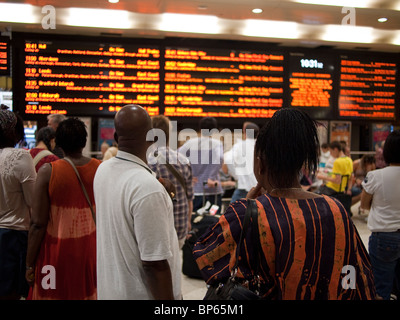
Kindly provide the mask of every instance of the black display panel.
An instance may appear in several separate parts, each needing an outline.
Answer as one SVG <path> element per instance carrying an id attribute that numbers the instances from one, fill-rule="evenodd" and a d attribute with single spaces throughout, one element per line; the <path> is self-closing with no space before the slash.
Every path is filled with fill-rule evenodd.
<path id="1" fill-rule="evenodd" d="M 25 40 L 23 45 L 24 55 L 23 66 L 19 72 L 23 73 L 22 82 L 23 86 L 24 114 L 39 114 L 60 113 L 68 115 L 86 116 L 114 114 L 123 106 L 127 104 L 139 104 L 148 110 L 150 115 L 159 114 L 160 72 L 160 50 L 157 46 L 136 44 L 132 43 L 128 44 L 87 41 L 35 40 Z"/>
<path id="2" fill-rule="evenodd" d="M 285 59 L 283 53 L 276 53 L 266 49 L 265 51 L 214 48 L 176 47 L 167 46 L 165 50 L 165 78 L 164 95 L 165 115 L 176 117 L 202 117 L 206 116 L 238 118 L 270 118 L 275 111 L 283 107 L 284 83 L 284 71 Z"/>
<path id="3" fill-rule="evenodd" d="M 9 39 L 6 37 L 1 37 L 0 35 L 0 75 L 3 75 L 8 76 L 10 73 L 10 48 Z"/>
<path id="4" fill-rule="evenodd" d="M 289 106 L 301 109 L 311 114 L 316 118 L 321 119 L 331 118 L 334 105 L 334 58 L 326 54 L 323 55 L 316 53 L 293 52 L 289 54 Z"/>
<path id="5" fill-rule="evenodd" d="M 340 72 L 339 95 L 338 108 L 339 118 L 356 119 L 387 120 L 396 120 L 396 87 L 398 82 L 397 75 L 398 64 L 390 59 L 382 57 L 375 57 L 371 55 L 367 57 L 363 57 L 352 55 L 342 55 L 340 58 Z"/>

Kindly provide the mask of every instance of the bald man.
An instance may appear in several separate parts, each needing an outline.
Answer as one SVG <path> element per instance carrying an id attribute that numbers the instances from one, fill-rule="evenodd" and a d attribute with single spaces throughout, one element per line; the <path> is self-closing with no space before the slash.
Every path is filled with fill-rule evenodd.
<path id="1" fill-rule="evenodd" d="M 97 281 L 98 299 L 128 299 L 137 300 L 160 299 L 181 299 L 181 265 L 177 235 L 174 226 L 173 207 L 170 195 L 157 179 L 146 163 L 146 151 L 152 142 L 146 141 L 147 132 L 152 129 L 151 120 L 147 112 L 139 105 L 126 105 L 115 115 L 115 139 L 118 144 L 118 151 L 116 157 L 102 163 L 97 170 L 94 182 L 94 190 L 97 220 Z"/>

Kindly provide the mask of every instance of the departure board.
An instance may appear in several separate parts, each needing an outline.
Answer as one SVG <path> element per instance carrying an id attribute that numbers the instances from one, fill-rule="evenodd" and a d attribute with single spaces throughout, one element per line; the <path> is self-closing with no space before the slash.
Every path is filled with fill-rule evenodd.
<path id="1" fill-rule="evenodd" d="M 340 65 L 339 106 L 338 104 L 339 113 L 339 117 L 346 118 L 378 119 L 383 120 L 395 120 L 396 116 L 395 108 L 397 67 L 397 63 L 384 59 L 363 58 L 359 59 L 346 56 L 341 56 Z"/>
<path id="2" fill-rule="evenodd" d="M 160 72 L 160 51 L 158 47 L 132 44 L 118 44 L 78 41 L 35 41 L 25 40 L 23 77 L 25 114 L 42 114 L 59 113 L 69 115 L 83 116 L 115 114 L 121 107 L 127 104 L 139 104 L 148 110 L 150 115 L 159 114 Z"/>
<path id="3" fill-rule="evenodd" d="M 206 116 L 240 118 L 270 118 L 275 111 L 283 107 L 284 67 L 284 55 L 266 51 L 258 51 L 236 50 L 216 48 L 206 49 L 167 47 L 165 51 L 164 103 L 166 116 L 189 117 L 202 117 Z"/>
<path id="4" fill-rule="evenodd" d="M 321 55 L 301 53 L 290 53 L 289 62 L 289 84 L 290 106 L 302 109 L 311 113 L 318 118 L 328 118 L 333 108 L 333 91 L 334 87 L 333 83 L 334 69 L 334 65 L 333 58 L 327 55 Z"/>
<path id="5" fill-rule="evenodd" d="M 10 56 L 9 51 L 10 53 L 10 51 L 8 38 L 4 37 L 0 37 L 0 75 L 9 75 L 10 71 L 9 72 Z"/>

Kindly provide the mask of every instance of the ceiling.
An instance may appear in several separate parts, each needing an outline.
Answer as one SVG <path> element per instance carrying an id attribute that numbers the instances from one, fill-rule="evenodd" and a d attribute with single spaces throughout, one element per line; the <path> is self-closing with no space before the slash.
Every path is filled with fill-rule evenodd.
<path id="1" fill-rule="evenodd" d="M 124 37 L 136 37 L 159 38 L 170 36 L 274 42 L 284 46 L 320 47 L 325 46 L 339 48 L 391 52 L 400 52 L 400 0 L 307 0 L 163 0 L 121 0 L 114 5 L 106 0 L 28 0 L 0 1 L 0 30 L 4 36 L 11 31 L 92 35 L 116 35 Z M 41 12 L 44 5 L 54 6 L 56 28 L 44 30 L 41 23 L 49 11 Z M 69 8 L 105 9 L 114 10 L 105 12 L 101 10 L 80 11 L 80 16 Z M 10 7 L 7 13 L 4 4 L 19 4 L 20 6 Z M 258 15 L 251 11 L 256 7 L 264 11 Z M 310 2 L 331 3 L 336 5 L 309 4 Z M 389 19 L 384 24 L 377 21 L 382 17 Z M 28 9 L 25 22 L 22 17 L 25 9 Z M 174 26 L 163 23 L 168 20 L 175 22 Z M 76 19 L 73 23 L 70 17 L 75 14 Z M 350 21 L 354 26 L 343 26 Z M 113 12 L 124 13 L 114 17 Z M 179 21 L 188 14 L 188 19 Z M 343 5 L 351 7 L 344 10 Z M 93 27 L 83 26 L 90 25 L 94 21 Z"/>

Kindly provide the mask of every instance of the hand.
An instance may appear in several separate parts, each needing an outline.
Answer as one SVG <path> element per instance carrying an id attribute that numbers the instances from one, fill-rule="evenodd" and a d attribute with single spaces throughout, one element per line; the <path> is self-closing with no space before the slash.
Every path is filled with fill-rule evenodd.
<path id="1" fill-rule="evenodd" d="M 159 181 L 164 187 L 168 193 L 170 195 L 171 199 L 175 199 L 176 195 L 176 188 L 175 186 L 169 179 L 159 178 Z"/>
<path id="2" fill-rule="evenodd" d="M 217 180 L 208 179 L 207 182 L 207 186 L 211 188 L 217 187 L 219 183 L 219 181 Z"/>
<path id="3" fill-rule="evenodd" d="M 248 193 L 246 196 L 247 199 L 255 199 L 266 192 L 266 190 L 259 184 L 257 184 L 257 186 L 252 188 Z"/>
<path id="4" fill-rule="evenodd" d="M 35 278 L 35 272 L 34 268 L 32 269 L 28 269 L 27 268 L 25 277 L 27 282 L 28 282 L 29 286 L 33 286 Z"/>

